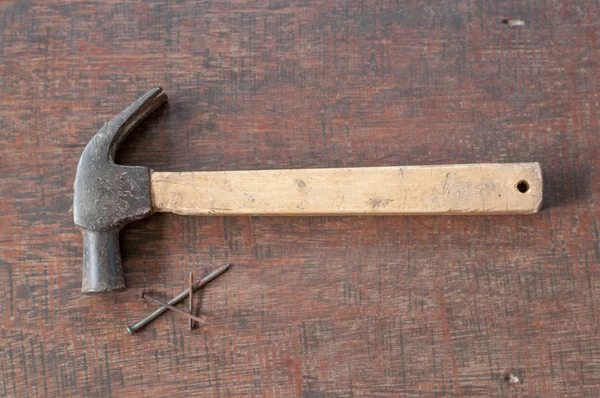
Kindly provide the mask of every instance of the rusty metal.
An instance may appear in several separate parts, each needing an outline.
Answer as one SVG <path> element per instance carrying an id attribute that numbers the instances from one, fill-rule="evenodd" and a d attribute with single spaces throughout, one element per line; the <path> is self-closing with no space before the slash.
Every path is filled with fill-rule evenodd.
<path id="1" fill-rule="evenodd" d="M 124 289 L 125 286 L 122 269 L 118 235 L 123 226 L 128 223 L 151 215 L 153 211 L 150 194 L 150 169 L 146 167 L 117 165 L 114 161 L 119 146 L 133 129 L 159 107 L 167 101 L 167 95 L 159 88 L 155 88 L 144 95 L 104 126 L 85 147 L 78 164 L 74 187 L 73 215 L 75 224 L 79 227 L 83 235 L 83 256 L 82 293 L 93 293 Z"/>
<path id="2" fill-rule="evenodd" d="M 142 298 L 160 305 L 176 313 L 180 314 L 189 318 L 201 324 L 206 325 L 207 323 L 205 320 L 192 314 L 186 312 L 176 307 L 154 297 L 145 292 L 142 294 Z"/>
<path id="3" fill-rule="evenodd" d="M 149 323 L 168 310 L 168 308 L 163 306 L 159 308 L 143 319 L 136 323 L 127 327 L 127 331 L 132 335 L 140 329 Z M 202 287 L 216 278 L 226 271 L 230 266 L 230 264 L 227 264 L 218 268 L 202 279 L 198 282 L 194 283 L 192 290 L 196 290 Z M 189 289 L 187 289 L 172 299 L 167 303 L 170 305 L 174 305 L 180 302 L 189 295 Z"/>
<path id="4" fill-rule="evenodd" d="M 189 301 L 188 305 L 190 314 L 193 314 L 193 273 L 194 272 L 190 271 L 189 276 Z M 189 330 L 192 330 L 194 325 L 194 320 L 191 318 L 189 318 Z"/>

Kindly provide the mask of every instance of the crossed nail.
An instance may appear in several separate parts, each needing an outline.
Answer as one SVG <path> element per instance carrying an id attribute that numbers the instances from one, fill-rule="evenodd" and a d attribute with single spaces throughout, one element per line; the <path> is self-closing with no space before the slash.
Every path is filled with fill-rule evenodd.
<path id="1" fill-rule="evenodd" d="M 190 320 L 189 327 L 191 331 L 194 320 L 200 324 L 206 324 L 206 320 L 193 314 L 193 292 L 198 289 L 204 286 L 225 272 L 230 267 L 230 263 L 220 267 L 196 283 L 193 283 L 193 274 L 190 272 L 189 283 L 189 287 L 184 291 L 169 301 L 165 302 L 154 297 L 144 292 L 141 297 L 147 300 L 161 306 L 145 318 L 134 324 L 127 327 L 127 331 L 132 335 L 140 329 L 151 322 L 165 312 L 169 310 L 186 317 Z M 187 297 L 189 298 L 189 312 L 184 311 L 174 306 Z"/>

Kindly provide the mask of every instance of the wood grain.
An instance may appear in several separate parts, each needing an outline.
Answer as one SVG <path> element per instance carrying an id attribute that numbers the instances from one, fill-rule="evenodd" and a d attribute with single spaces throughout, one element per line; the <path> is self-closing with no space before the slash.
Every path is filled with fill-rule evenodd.
<path id="1" fill-rule="evenodd" d="M 386 1 L 152 1 L 13 1 L 0 2 L 0 311 L 0 397 L 212 396 L 219 397 L 588 396 L 596 396 L 600 388 L 600 94 L 600 4 L 587 0 Z M 539 162 L 544 172 L 544 209 L 536 215 L 455 217 L 194 217 L 160 214 L 127 226 L 120 235 L 127 291 L 103 297 L 81 296 L 81 236 L 70 215 L 75 170 L 82 149 L 103 124 L 156 84 L 168 91 L 171 104 L 133 133 L 118 156 L 121 163 L 148 166 L 159 172 L 391 166 L 470 163 Z M 185 289 L 189 270 L 201 279 L 213 266 L 234 263 L 230 270 L 203 290 L 198 313 L 213 324 L 190 332 L 184 319 L 166 315 L 132 338 L 124 328 L 155 308 L 138 297 L 146 289 L 165 299 Z M 505 18 L 522 20 L 522 26 L 504 25 Z"/>
<path id="2" fill-rule="evenodd" d="M 204 172 L 153 172 L 151 176 L 152 204 L 155 211 L 189 215 L 394 215 L 530 214 L 535 213 L 541 208 L 543 193 L 543 181 L 539 163 L 521 163 L 517 164 L 490 164 L 349 168 L 264 170 Z"/>

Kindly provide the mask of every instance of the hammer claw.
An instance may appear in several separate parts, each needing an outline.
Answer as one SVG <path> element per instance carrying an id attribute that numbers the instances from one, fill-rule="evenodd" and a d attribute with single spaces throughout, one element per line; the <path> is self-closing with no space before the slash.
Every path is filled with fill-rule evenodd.
<path id="1" fill-rule="evenodd" d="M 163 104 L 167 102 L 168 98 L 161 88 L 157 87 L 149 91 L 124 110 L 104 126 L 96 136 L 97 142 L 97 148 L 103 153 L 107 153 L 110 162 L 114 162 L 114 158 L 120 145 L 128 135 L 132 131 L 155 110 Z"/>

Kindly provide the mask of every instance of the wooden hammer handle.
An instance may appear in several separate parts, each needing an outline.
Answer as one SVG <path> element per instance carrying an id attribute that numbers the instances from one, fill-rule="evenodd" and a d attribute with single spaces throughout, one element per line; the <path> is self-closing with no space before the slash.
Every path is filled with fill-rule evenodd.
<path id="1" fill-rule="evenodd" d="M 407 215 L 430 214 L 526 214 L 535 213 L 541 208 L 543 181 L 539 163 L 514 163 L 510 164 L 475 164 L 453 165 L 317 169 L 197 172 L 152 172 L 151 179 L 152 202 L 156 212 L 170 212 L 186 215 Z"/>

